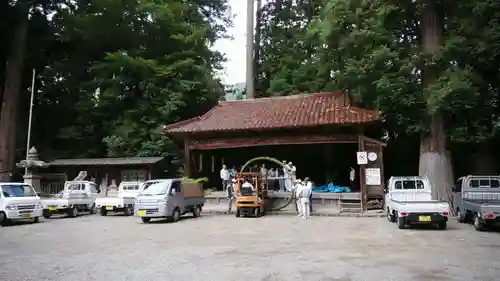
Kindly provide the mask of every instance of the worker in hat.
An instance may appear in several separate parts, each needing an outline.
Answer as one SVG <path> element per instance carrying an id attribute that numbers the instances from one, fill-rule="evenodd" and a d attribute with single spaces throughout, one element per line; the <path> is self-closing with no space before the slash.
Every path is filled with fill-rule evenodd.
<path id="1" fill-rule="evenodd" d="M 295 204 L 297 212 L 299 217 L 303 216 L 303 210 L 302 210 L 299 198 L 301 190 L 303 187 L 302 182 L 300 179 L 296 179 L 294 183 L 294 188 Z"/>
<path id="2" fill-rule="evenodd" d="M 306 177 L 301 185 L 300 189 L 297 193 L 297 197 L 300 203 L 299 205 L 302 212 L 302 217 L 307 220 L 310 215 L 310 209 L 312 190 L 312 184 L 313 183 L 309 184 L 310 180 Z"/>
<path id="3" fill-rule="evenodd" d="M 309 197 L 309 212 L 312 213 L 312 196 L 313 184 L 310 179 L 309 177 L 305 177 L 303 183 L 303 185 L 307 188 L 311 190 Z"/>

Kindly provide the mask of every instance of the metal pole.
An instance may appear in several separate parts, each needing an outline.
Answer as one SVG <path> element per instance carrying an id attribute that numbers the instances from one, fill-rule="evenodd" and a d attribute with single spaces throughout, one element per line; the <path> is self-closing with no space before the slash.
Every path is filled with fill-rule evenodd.
<path id="1" fill-rule="evenodd" d="M 32 117 L 34 100 L 35 84 L 36 71 L 37 70 L 33 69 L 32 79 L 31 94 L 30 103 L 29 116 L 28 125 L 27 138 L 26 155 L 26 159 L 28 159 L 28 156 L 30 148 L 31 129 L 32 125 Z M 27 168 L 25 168 L 25 174 L 27 174 Z"/>
<path id="2" fill-rule="evenodd" d="M 247 99 L 251 99 L 255 98 L 254 77 L 253 57 L 254 51 L 254 7 L 254 0 L 247 0 L 247 10 L 246 43 L 246 93 Z"/>

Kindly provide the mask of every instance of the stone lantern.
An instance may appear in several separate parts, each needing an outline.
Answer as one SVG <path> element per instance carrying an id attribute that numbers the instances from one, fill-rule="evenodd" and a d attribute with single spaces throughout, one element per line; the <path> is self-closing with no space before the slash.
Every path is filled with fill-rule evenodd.
<path id="1" fill-rule="evenodd" d="M 24 176 L 24 182 L 31 185 L 37 193 L 41 193 L 41 176 L 37 175 L 38 169 L 41 168 L 47 167 L 50 165 L 43 161 L 39 160 L 37 150 L 33 146 L 28 152 L 27 159 L 23 160 L 16 164 L 17 167 L 26 169 L 26 173 Z"/>

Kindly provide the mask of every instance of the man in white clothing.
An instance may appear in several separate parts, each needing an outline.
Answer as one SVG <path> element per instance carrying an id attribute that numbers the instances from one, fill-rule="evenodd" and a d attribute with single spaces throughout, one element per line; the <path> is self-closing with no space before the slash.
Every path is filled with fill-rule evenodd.
<path id="1" fill-rule="evenodd" d="M 228 188 L 230 177 L 230 172 L 227 168 L 226 165 L 223 165 L 221 170 L 220 171 L 220 177 L 222 182 L 223 190 L 226 191 L 227 186 Z"/>
<path id="2" fill-rule="evenodd" d="M 303 216 L 303 210 L 301 206 L 300 197 L 301 191 L 303 187 L 303 186 L 300 179 L 297 179 L 294 184 L 294 189 L 296 201 L 296 208 L 298 212 L 298 216 L 300 217 Z"/>
<path id="3" fill-rule="evenodd" d="M 303 218 L 306 219 L 310 216 L 310 197 L 312 193 L 312 182 L 311 184 L 307 183 L 310 182 L 307 177 L 306 179 L 306 183 L 301 185 L 303 186 L 302 187 L 298 193 L 298 197 L 300 201 L 300 207 L 303 213 Z"/>

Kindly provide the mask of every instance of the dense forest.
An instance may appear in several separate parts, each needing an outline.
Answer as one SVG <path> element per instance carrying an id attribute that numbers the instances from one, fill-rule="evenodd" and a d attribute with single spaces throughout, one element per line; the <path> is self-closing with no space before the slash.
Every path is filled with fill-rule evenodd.
<path id="1" fill-rule="evenodd" d="M 395 174 L 426 174 L 439 184 L 438 189 L 443 190 L 455 176 L 471 173 L 497 173 L 500 114 L 498 103 L 500 96 L 500 2 L 492 0 L 464 1 L 436 0 L 257 0 L 257 11 L 255 64 L 257 97 L 294 94 L 299 92 L 344 91 L 360 106 L 381 110 L 385 119 L 381 135 L 388 143 L 385 156 L 387 170 Z M 0 97 L 2 101 L 0 112 L 0 170 L 11 170 L 16 160 L 24 158 L 32 68 L 37 70 L 32 144 L 36 144 L 43 158 L 166 155 L 178 157 L 179 149 L 169 138 L 161 134 L 161 125 L 202 114 L 223 96 L 223 86 L 216 75 L 225 57 L 212 49 L 214 41 L 227 35 L 226 29 L 231 23 L 231 11 L 227 0 L 78 0 L 11 0 L 2 2 L 0 9 L 0 66 Z"/>

